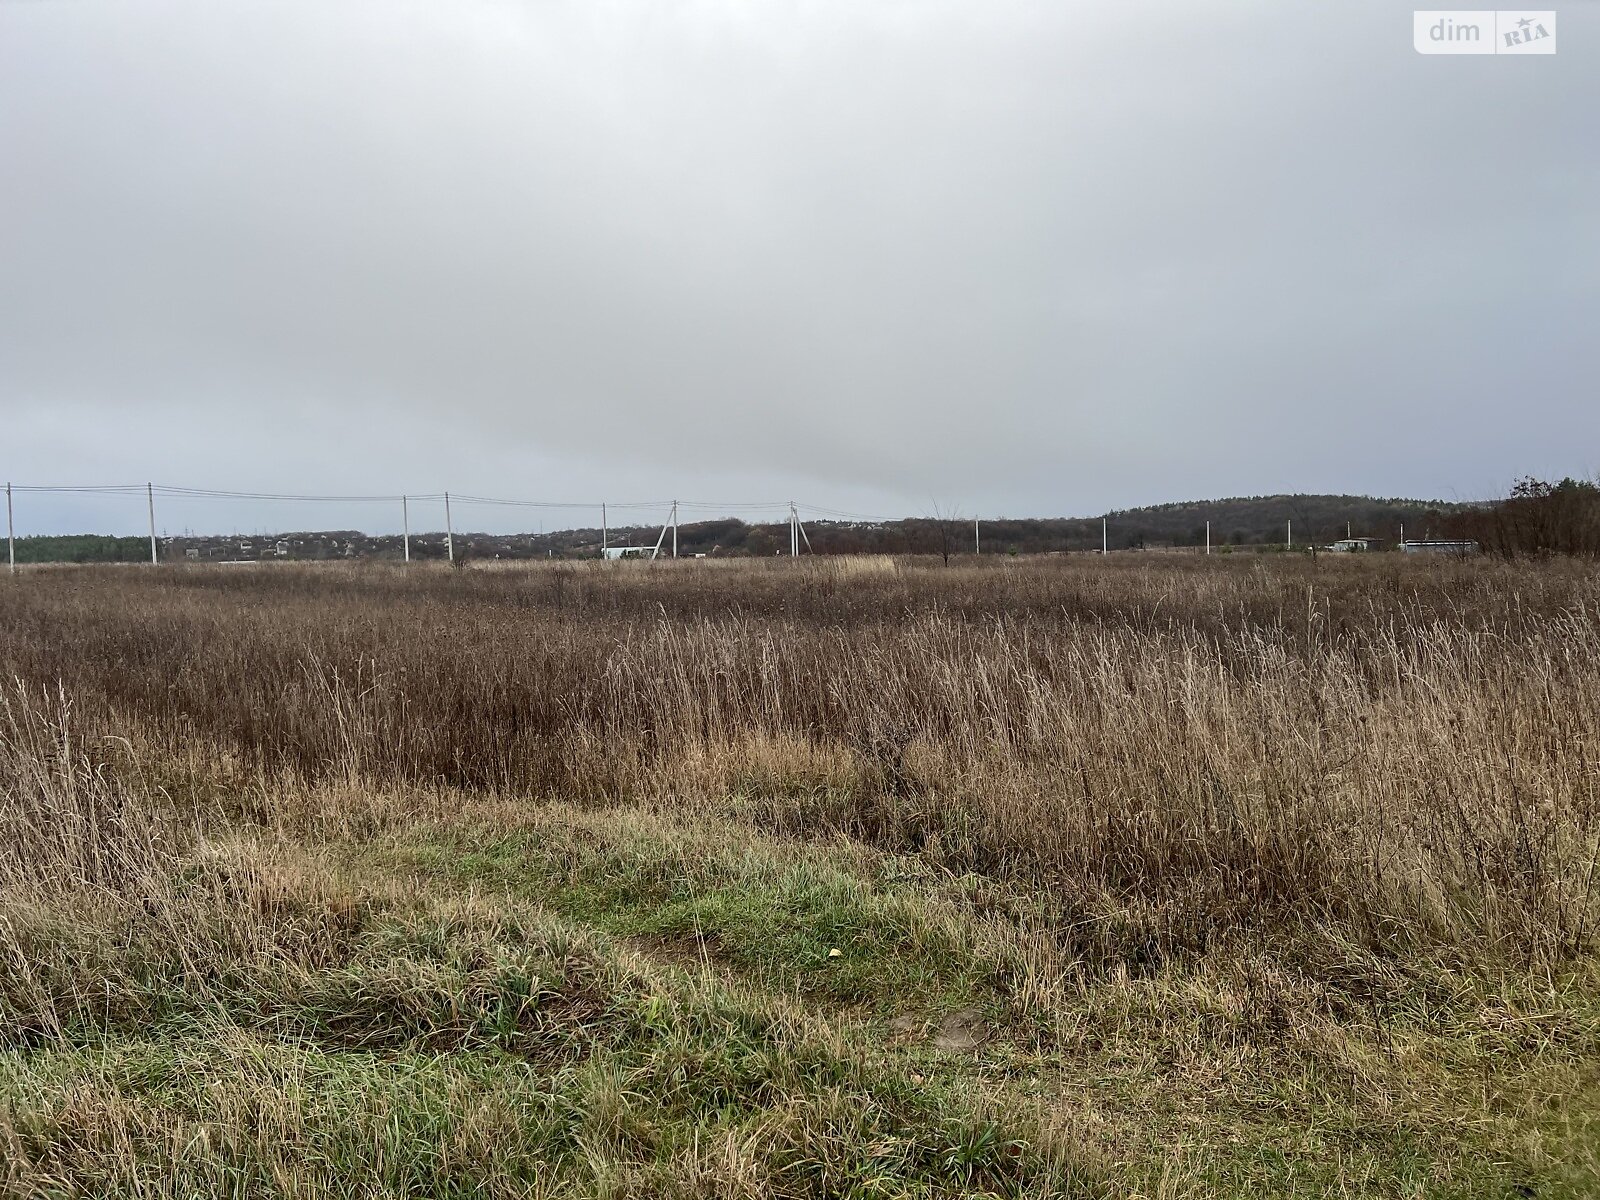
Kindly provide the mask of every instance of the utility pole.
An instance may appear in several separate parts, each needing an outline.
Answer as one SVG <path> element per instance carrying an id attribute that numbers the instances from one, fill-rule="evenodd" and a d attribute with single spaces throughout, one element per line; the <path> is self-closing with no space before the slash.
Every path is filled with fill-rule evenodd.
<path id="1" fill-rule="evenodd" d="M 799 551 L 799 525 L 796 505 L 791 500 L 790 505 L 790 531 L 791 557 L 798 557 Z"/>
<path id="2" fill-rule="evenodd" d="M 672 557 L 675 559 L 678 555 L 678 501 L 675 499 L 672 504 L 671 518 L 672 530 Z"/>
<path id="3" fill-rule="evenodd" d="M 15 541 L 12 496 L 12 485 L 9 481 L 6 486 L 7 517 L 8 527 L 8 550 L 9 572 L 14 575 L 16 571 L 15 554 Z"/>
<path id="4" fill-rule="evenodd" d="M 1205 552 L 1208 557 L 1211 553 L 1211 523 L 1208 519 L 1205 524 Z"/>
<path id="5" fill-rule="evenodd" d="M 448 491 L 443 493 L 447 530 L 447 559 L 453 565 L 454 561 L 453 546 L 453 528 L 451 516 L 450 499 Z"/>
<path id="6" fill-rule="evenodd" d="M 1293 545 L 1292 536 L 1292 518 L 1286 522 L 1286 549 L 1292 550 Z"/>
<path id="7" fill-rule="evenodd" d="M 410 564 L 409 528 L 408 499 L 404 494 L 402 498 L 404 563 Z"/>
<path id="8" fill-rule="evenodd" d="M 151 565 L 157 565 L 158 561 L 153 499 L 153 485 L 147 482 L 147 499 L 149 522 L 149 535 L 151 558 Z"/>
<path id="9" fill-rule="evenodd" d="M 603 502 L 601 506 L 602 510 L 602 557 L 605 558 L 605 552 L 608 547 L 608 524 L 606 504 Z"/>
<path id="10" fill-rule="evenodd" d="M 975 555 L 981 555 L 981 540 L 979 524 L 979 518 L 975 517 L 974 522 L 974 551 Z"/>
<path id="11" fill-rule="evenodd" d="M 1102 522 L 1102 555 L 1108 554 L 1108 532 L 1107 519 L 1103 517 Z"/>
<path id="12" fill-rule="evenodd" d="M 668 521 L 664 524 L 652 551 L 651 558 L 652 561 L 659 558 L 659 554 L 669 528 L 673 523 L 675 519 L 675 507 L 674 512 L 669 515 Z"/>

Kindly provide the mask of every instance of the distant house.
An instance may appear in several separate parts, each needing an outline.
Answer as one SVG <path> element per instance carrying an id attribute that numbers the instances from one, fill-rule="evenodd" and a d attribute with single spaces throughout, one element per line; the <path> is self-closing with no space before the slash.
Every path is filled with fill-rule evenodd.
<path id="1" fill-rule="evenodd" d="M 602 549 L 602 556 L 609 560 L 620 559 L 630 557 L 656 557 L 656 547 L 638 546 L 609 546 Z"/>
<path id="2" fill-rule="evenodd" d="M 1373 551 L 1377 549 L 1379 539 L 1362 537 L 1352 537 L 1335 541 L 1326 547 L 1327 551 L 1345 553 Z"/>
<path id="3" fill-rule="evenodd" d="M 280 540 L 275 543 L 274 551 L 277 557 L 288 557 L 290 552 L 290 543 L 286 540 Z"/>
<path id="4" fill-rule="evenodd" d="M 1399 548 L 1404 554 L 1434 554 L 1461 557 L 1473 555 L 1479 552 L 1479 544 L 1472 540 L 1427 540 L 1401 542 Z"/>

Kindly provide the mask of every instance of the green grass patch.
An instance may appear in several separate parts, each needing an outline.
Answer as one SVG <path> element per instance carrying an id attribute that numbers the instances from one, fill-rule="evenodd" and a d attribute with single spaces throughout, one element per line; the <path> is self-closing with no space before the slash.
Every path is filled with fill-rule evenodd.
<path id="1" fill-rule="evenodd" d="M 473 846 L 470 832 L 438 841 L 404 845 L 383 853 L 385 864 L 462 884 L 512 892 L 585 924 L 656 949 L 692 971 L 698 961 L 717 969 L 731 970 L 770 990 L 800 993 L 834 1005 L 858 1007 L 883 1018 L 907 1011 L 940 1013 L 976 1004 L 999 1010 L 1004 1002 L 997 963 L 961 934 L 958 921 L 930 916 L 933 906 L 910 888 L 863 877 L 822 848 L 789 853 L 754 842 L 735 852 L 668 853 L 636 839 L 584 844 L 543 829 Z"/>

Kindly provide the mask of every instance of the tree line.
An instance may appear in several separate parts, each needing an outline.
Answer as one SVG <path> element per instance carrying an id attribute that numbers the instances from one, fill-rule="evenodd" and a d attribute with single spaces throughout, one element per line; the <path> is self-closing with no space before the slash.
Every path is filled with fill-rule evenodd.
<path id="1" fill-rule="evenodd" d="M 1549 482 L 1530 477 L 1519 481 L 1504 500 L 1484 504 L 1341 495 L 1274 495 L 1176 503 L 1113 511 L 1105 516 L 1107 545 L 1115 550 L 1202 546 L 1208 530 L 1214 548 L 1278 548 L 1284 546 L 1292 522 L 1295 547 L 1327 543 L 1347 536 L 1376 538 L 1380 546 L 1392 546 L 1403 534 L 1410 539 L 1472 539 L 1488 554 L 1511 555 L 1600 554 L 1600 486 L 1584 480 Z M 936 511 L 933 515 L 881 522 L 829 520 L 806 522 L 810 551 L 821 554 L 898 554 L 951 556 L 973 552 L 973 518 Z M 980 522 L 981 546 L 986 554 L 1026 554 L 1099 550 L 1103 519 L 1094 518 L 992 518 Z M 456 533 L 454 540 L 457 559 L 585 558 L 598 555 L 603 531 L 594 527 L 530 534 Z M 678 544 L 680 555 L 768 557 L 789 552 L 789 529 L 785 522 L 755 523 L 725 518 L 679 524 Z M 82 534 L 20 537 L 15 542 L 18 563 L 148 561 L 148 538 Z M 293 543 L 292 558 L 355 557 L 397 559 L 403 554 L 400 536 L 340 532 L 281 534 Z M 186 545 L 203 543 L 226 556 L 240 555 L 249 539 L 220 537 L 163 541 L 162 558 L 181 558 Z M 656 545 L 661 526 L 610 528 L 609 545 Z M 419 532 L 411 538 L 413 559 L 443 558 L 443 534 Z M 251 550 L 260 553 L 276 539 L 255 537 Z"/>
<path id="2" fill-rule="evenodd" d="M 1456 515 L 1448 524 L 1453 536 L 1477 541 L 1483 552 L 1505 557 L 1600 554 L 1600 488 L 1595 482 L 1567 477 L 1553 483 L 1530 476 L 1516 482 L 1509 496 L 1495 505 Z"/>

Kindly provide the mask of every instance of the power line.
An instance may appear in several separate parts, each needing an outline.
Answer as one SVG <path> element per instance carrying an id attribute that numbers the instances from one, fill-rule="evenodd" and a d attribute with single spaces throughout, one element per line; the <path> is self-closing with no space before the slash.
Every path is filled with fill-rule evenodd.
<path id="1" fill-rule="evenodd" d="M 613 508 L 658 508 L 669 507 L 672 502 L 667 500 L 627 502 L 580 501 L 539 501 L 466 495 L 452 492 L 450 496 L 453 502 L 493 506 L 522 507 L 553 509 L 598 509 L 604 502 Z"/>
<path id="2" fill-rule="evenodd" d="M 98 485 L 14 485 L 14 492 L 79 494 L 127 495 L 148 494 L 176 499 L 270 502 L 353 503 L 402 503 L 408 501 L 443 501 L 445 493 L 340 494 L 326 493 L 286 493 L 205 488 L 182 485 L 152 484 Z M 791 501 L 648 500 L 625 502 L 590 500 L 563 500 L 559 501 L 483 496 L 450 492 L 450 501 L 457 504 L 550 509 L 599 509 L 603 504 L 610 509 L 664 509 L 676 505 L 681 509 L 727 512 L 788 511 Z M 830 518 L 875 521 L 908 519 L 842 510 L 801 502 L 793 502 L 805 511 Z"/>
<path id="3" fill-rule="evenodd" d="M 154 485 L 155 494 L 176 498 L 300 502 L 381 503 L 401 502 L 408 495 L 410 499 L 439 500 L 443 494 L 368 494 L 362 495 L 340 494 L 300 494 L 243 492 L 164 485 Z"/>
<path id="4" fill-rule="evenodd" d="M 902 517 L 891 517 L 853 512 L 822 507 L 816 505 L 800 503 L 799 506 L 809 512 L 836 519 L 859 520 L 875 522 L 882 522 L 914 519 Z"/>
<path id="5" fill-rule="evenodd" d="M 65 485 L 49 486 L 32 486 L 16 484 L 12 489 L 18 492 L 67 493 L 126 494 L 143 494 L 146 490 L 146 484 L 74 486 Z"/>

